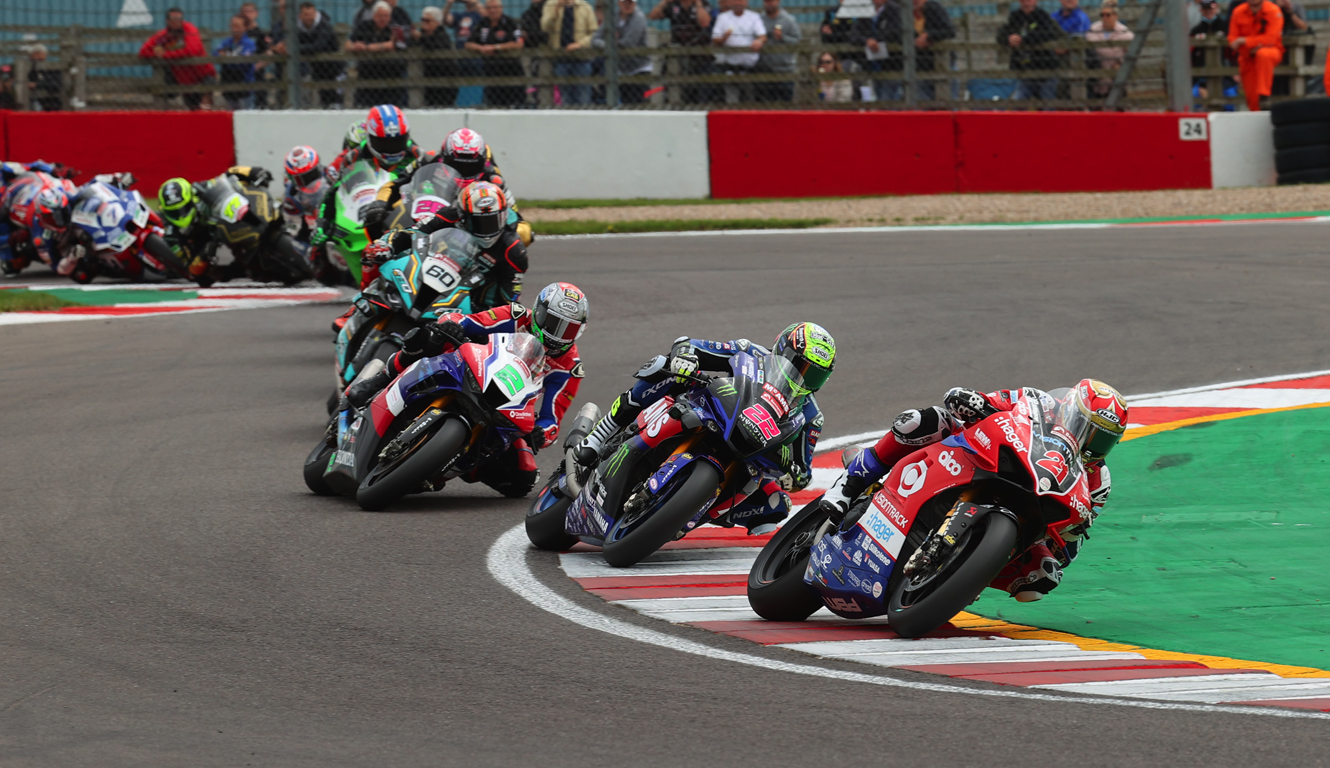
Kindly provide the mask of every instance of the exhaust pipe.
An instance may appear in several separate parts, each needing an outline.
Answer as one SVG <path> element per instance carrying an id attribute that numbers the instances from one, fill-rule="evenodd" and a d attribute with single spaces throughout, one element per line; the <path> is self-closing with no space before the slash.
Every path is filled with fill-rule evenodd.
<path id="1" fill-rule="evenodd" d="M 586 436 L 590 434 L 601 417 L 600 409 L 596 404 L 588 402 L 579 411 L 564 442 L 565 450 L 565 484 L 572 497 L 579 495 L 582 489 L 582 485 L 577 476 L 577 464 L 574 453 L 576 448 Z"/>

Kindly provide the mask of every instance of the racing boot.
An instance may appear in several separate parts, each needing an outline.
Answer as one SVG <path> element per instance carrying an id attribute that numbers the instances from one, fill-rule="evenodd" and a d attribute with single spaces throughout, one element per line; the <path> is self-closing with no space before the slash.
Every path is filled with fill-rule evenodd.
<path id="1" fill-rule="evenodd" d="M 832 520 L 839 524 L 843 521 L 851 506 L 871 483 L 870 479 L 854 474 L 852 465 L 851 469 L 839 477 L 825 492 L 820 503 L 823 508 L 829 513 Z"/>
<path id="2" fill-rule="evenodd" d="M 466 482 L 481 482 L 509 498 L 523 498 L 539 483 L 540 473 L 537 467 L 532 450 L 524 438 L 518 438 L 504 454 L 489 462 L 482 465 L 463 477 Z"/>
<path id="3" fill-rule="evenodd" d="M 331 324 L 331 330 L 338 335 L 346 323 L 356 310 L 356 306 L 354 304 L 349 307 L 347 311 L 340 316 L 334 319 Z"/>
<path id="4" fill-rule="evenodd" d="M 346 388 L 344 397 L 351 405 L 358 409 L 364 407 L 372 398 L 392 381 L 394 377 L 387 366 L 366 378 L 359 378 Z"/>
<path id="5" fill-rule="evenodd" d="M 749 535 L 763 535 L 775 531 L 780 523 L 788 517 L 792 509 L 792 498 L 773 483 L 767 483 L 764 487 L 744 501 L 741 508 L 732 513 L 732 518 L 739 518 L 742 525 L 748 529 Z M 751 506 L 755 508 L 746 515 L 742 514 Z"/>
<path id="6" fill-rule="evenodd" d="M 609 412 L 598 421 L 590 433 L 575 450 L 574 457 L 579 467 L 588 472 L 598 465 L 602 448 L 607 440 L 625 426 L 633 421 L 641 410 L 640 406 L 627 406 L 627 398 L 621 394 L 611 406 Z"/>

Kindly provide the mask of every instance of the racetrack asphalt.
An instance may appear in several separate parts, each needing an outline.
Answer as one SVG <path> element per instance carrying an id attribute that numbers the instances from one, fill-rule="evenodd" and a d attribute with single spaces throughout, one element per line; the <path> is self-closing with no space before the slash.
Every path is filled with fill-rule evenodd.
<path id="1" fill-rule="evenodd" d="M 498 584 L 485 569 L 486 553 L 499 535 L 521 521 L 525 504 L 467 484 L 405 501 L 396 513 L 363 513 L 350 501 L 313 497 L 301 483 L 301 462 L 321 433 L 332 372 L 329 321 L 341 308 L 312 307 L 11 327 L 0 344 L 0 643 L 0 764 L 7 766 L 202 766 L 1041 765 L 1317 765 L 1326 764 L 1327 722 L 981 698 L 798 676 L 693 656 L 593 631 L 539 610 Z M 1095 230 L 776 235 L 545 241 L 533 247 L 527 299 L 551 279 L 570 280 L 588 292 L 594 315 L 581 349 L 589 376 L 578 400 L 604 404 L 630 383 L 630 373 L 680 335 L 768 341 L 795 319 L 820 321 L 839 341 L 838 369 L 821 396 L 829 437 L 886 426 L 900 409 L 934 403 L 948 387 L 1061 386 L 1091 374 L 1133 393 L 1330 367 L 1324 223 Z M 543 583 L 590 609 L 720 648 L 862 672 L 866 669 L 651 621 L 584 594 L 558 570 L 554 554 L 531 552 L 527 561 Z M 884 675 L 937 682 L 936 676 L 888 671 Z M 1061 589 L 1075 590 L 1074 567 Z"/>

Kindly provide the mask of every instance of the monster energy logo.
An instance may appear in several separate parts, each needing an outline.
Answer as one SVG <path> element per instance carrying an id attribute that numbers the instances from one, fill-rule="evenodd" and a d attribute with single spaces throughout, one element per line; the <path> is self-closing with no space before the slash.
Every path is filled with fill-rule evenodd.
<path id="1" fill-rule="evenodd" d="M 614 476 L 621 468 L 630 451 L 629 445 L 625 443 L 616 452 L 609 463 L 607 469 L 606 478 Z"/>
<path id="2" fill-rule="evenodd" d="M 719 385 L 716 390 L 717 394 L 724 396 L 736 395 L 736 390 L 732 383 L 726 382 Z"/>
<path id="3" fill-rule="evenodd" d="M 782 445 L 779 454 L 780 460 L 782 464 L 788 466 L 792 460 L 792 450 L 790 444 L 788 443 Z"/>

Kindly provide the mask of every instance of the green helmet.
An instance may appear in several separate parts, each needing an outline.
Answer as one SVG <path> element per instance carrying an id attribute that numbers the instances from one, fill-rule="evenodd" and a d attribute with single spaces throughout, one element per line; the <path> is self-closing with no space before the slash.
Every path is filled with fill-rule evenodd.
<path id="1" fill-rule="evenodd" d="M 772 354 L 788 359 L 802 376 L 804 387 L 814 392 L 820 389 L 829 378 L 834 368 L 836 347 L 833 337 L 822 327 L 814 323 L 800 322 L 791 325 L 781 332 L 773 345 Z"/>
<path id="2" fill-rule="evenodd" d="M 367 139 L 367 130 L 363 121 L 353 123 L 350 125 L 344 138 L 343 149 L 347 150 L 360 145 Z"/>
<path id="3" fill-rule="evenodd" d="M 177 177 L 170 179 L 163 183 L 159 190 L 158 197 L 160 213 L 167 222 L 180 229 L 187 229 L 194 221 L 196 214 L 196 198 L 192 185 L 186 179 Z"/>

